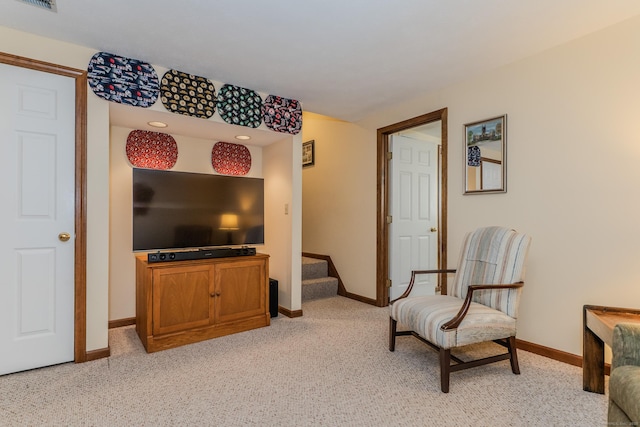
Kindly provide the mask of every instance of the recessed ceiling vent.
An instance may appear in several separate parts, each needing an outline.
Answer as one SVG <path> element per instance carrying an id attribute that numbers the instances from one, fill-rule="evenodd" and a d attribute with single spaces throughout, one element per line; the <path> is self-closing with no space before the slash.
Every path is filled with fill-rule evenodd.
<path id="1" fill-rule="evenodd" d="M 44 9 L 54 12 L 57 12 L 56 1 L 57 0 L 17 0 L 17 1 L 35 6 Z"/>

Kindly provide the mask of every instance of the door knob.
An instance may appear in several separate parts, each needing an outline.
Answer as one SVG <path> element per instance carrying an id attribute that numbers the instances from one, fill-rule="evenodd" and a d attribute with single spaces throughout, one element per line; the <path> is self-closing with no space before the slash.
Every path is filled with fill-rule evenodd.
<path id="1" fill-rule="evenodd" d="M 432 232 L 436 232 L 439 230 L 435 227 L 431 227 L 430 231 Z"/>
<path id="2" fill-rule="evenodd" d="M 69 233 L 63 232 L 58 235 L 59 240 L 63 242 L 69 241 L 71 237 Z"/>

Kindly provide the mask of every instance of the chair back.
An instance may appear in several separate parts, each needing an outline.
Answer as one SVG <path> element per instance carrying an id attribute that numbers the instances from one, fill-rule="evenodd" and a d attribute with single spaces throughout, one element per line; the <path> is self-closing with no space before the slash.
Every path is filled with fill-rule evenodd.
<path id="1" fill-rule="evenodd" d="M 508 228 L 492 226 L 478 229 L 466 235 L 456 273 L 452 286 L 448 287 L 448 294 L 464 299 L 467 293 L 468 286 L 476 284 L 511 284 L 524 281 L 525 269 L 525 262 L 531 238 Z M 501 311 L 513 318 L 517 318 L 518 305 L 522 288 L 502 290 L 486 290 L 474 292 L 474 301 Z"/>

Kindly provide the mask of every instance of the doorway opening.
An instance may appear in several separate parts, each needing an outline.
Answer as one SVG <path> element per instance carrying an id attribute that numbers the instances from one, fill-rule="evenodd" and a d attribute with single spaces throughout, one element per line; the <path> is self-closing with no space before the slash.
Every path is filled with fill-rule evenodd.
<path id="1" fill-rule="evenodd" d="M 437 200 L 438 220 L 437 268 L 445 270 L 447 263 L 447 155 L 448 150 L 447 125 L 447 108 L 439 110 L 378 129 L 377 134 L 377 244 L 376 267 L 376 306 L 388 306 L 389 298 L 390 276 L 390 259 L 389 255 L 390 243 L 390 221 L 391 203 L 390 192 L 391 188 L 390 141 L 392 135 L 435 122 L 440 122 L 441 143 L 439 153 L 439 188 Z M 443 283 L 442 292 L 446 294 L 446 283 Z"/>

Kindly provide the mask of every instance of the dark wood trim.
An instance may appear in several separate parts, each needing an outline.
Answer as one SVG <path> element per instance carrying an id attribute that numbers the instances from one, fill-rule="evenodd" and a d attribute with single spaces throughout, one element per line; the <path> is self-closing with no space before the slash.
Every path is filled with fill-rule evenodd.
<path id="1" fill-rule="evenodd" d="M 369 298 L 356 294 L 351 293 L 347 291 L 344 295 L 340 295 L 360 302 L 361 302 L 372 305 L 377 306 L 377 300 Z"/>
<path id="2" fill-rule="evenodd" d="M 640 309 L 625 308 L 619 307 L 614 307 L 595 305 L 583 305 L 583 312 L 586 312 L 587 310 L 596 311 L 608 312 L 613 313 L 620 313 L 633 314 L 635 315 L 640 314 Z"/>
<path id="3" fill-rule="evenodd" d="M 533 343 L 517 339 L 517 348 L 521 350 L 526 351 L 545 357 L 575 366 L 582 367 L 583 358 L 581 356 L 559 350 Z M 605 371 L 606 375 L 609 375 L 610 369 L 610 365 L 605 363 Z"/>
<path id="4" fill-rule="evenodd" d="M 326 261 L 328 266 L 328 277 L 335 277 L 338 281 L 338 289 L 337 294 L 343 296 L 347 296 L 348 292 L 347 292 L 345 287 L 331 258 L 329 255 L 324 255 L 306 252 L 302 252 L 302 256 L 310 258 L 320 259 Z"/>
<path id="5" fill-rule="evenodd" d="M 377 130 L 377 233 L 376 242 L 377 246 L 376 267 L 376 306 L 387 306 L 389 302 L 389 292 L 386 281 L 389 277 L 389 246 L 388 237 L 389 227 L 386 220 L 389 210 L 389 184 L 388 180 L 389 170 L 387 155 L 389 148 L 389 136 L 397 132 L 440 120 L 442 139 L 440 149 L 440 202 L 438 243 L 439 247 L 438 262 L 438 269 L 447 269 L 447 205 L 448 143 L 447 120 L 448 112 L 447 107 L 439 110 L 381 128 Z M 441 280 L 442 292 L 446 294 L 446 280 Z"/>
<path id="6" fill-rule="evenodd" d="M 80 363 L 89 359 L 86 350 L 86 255 L 87 203 L 86 199 L 87 189 L 87 179 L 86 175 L 87 167 L 86 147 L 87 139 L 87 73 L 83 71 L 81 77 L 76 79 L 76 189 L 75 193 L 76 205 L 75 222 L 76 234 L 75 251 L 76 255 L 75 278 L 76 282 L 75 289 L 75 319 L 76 324 L 75 333 L 75 362 Z"/>
<path id="7" fill-rule="evenodd" d="M 127 326 L 136 325 L 136 317 L 129 317 L 131 318 L 126 318 L 113 320 L 109 321 L 108 327 L 111 329 Z"/>
<path id="8" fill-rule="evenodd" d="M 98 359 L 110 357 L 110 347 L 89 351 L 86 354 L 86 360 L 84 361 L 89 361 L 98 360 Z"/>
<path id="9" fill-rule="evenodd" d="M 302 310 L 290 310 L 281 306 L 278 307 L 278 312 L 282 314 L 287 317 L 292 318 L 301 317 L 304 315 L 303 314 Z"/>
<path id="10" fill-rule="evenodd" d="M 73 78 L 75 82 L 75 107 L 76 113 L 75 136 L 75 257 L 74 273 L 75 277 L 74 292 L 74 326 L 74 361 L 77 363 L 86 361 L 88 357 L 86 350 L 86 168 L 87 112 L 87 75 L 86 71 L 0 52 L 0 63 L 11 65 Z"/>

